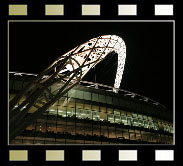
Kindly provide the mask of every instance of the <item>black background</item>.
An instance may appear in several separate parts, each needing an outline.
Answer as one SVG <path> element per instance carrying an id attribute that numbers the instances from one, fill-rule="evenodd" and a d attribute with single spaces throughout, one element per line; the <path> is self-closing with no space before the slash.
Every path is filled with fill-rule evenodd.
<path id="1" fill-rule="evenodd" d="M 177 31 L 177 26 L 179 29 L 181 24 L 177 25 L 182 19 L 178 18 L 177 9 L 177 2 L 174 0 L 130 0 L 115 0 L 107 2 L 104 0 L 73 0 L 75 1 L 67 0 L 52 0 L 51 2 L 48 0 L 38 0 L 34 1 L 30 0 L 22 0 L 18 1 L 10 0 L 5 3 L 7 4 L 1 6 L 4 12 L 2 16 L 0 24 L 1 26 L 0 31 L 1 35 L 0 42 L 1 40 L 0 51 L 2 56 L 0 56 L 0 73 L 1 71 L 0 78 L 0 93 L 0 116 L 1 130 L 0 141 L 1 145 L 0 154 L 0 164 L 3 165 L 13 166 L 18 165 L 25 165 L 29 166 L 36 165 L 63 165 L 67 166 L 74 165 L 116 165 L 132 165 L 145 166 L 149 165 L 158 166 L 181 165 L 183 152 L 182 149 L 182 130 L 183 132 L 182 123 L 182 112 L 179 108 L 177 98 L 176 99 L 176 108 L 175 115 L 176 130 L 175 145 L 136 145 L 110 146 L 112 145 L 104 146 L 98 146 L 94 145 L 90 146 L 71 146 L 67 145 L 61 146 L 9 146 L 7 142 L 7 106 L 8 102 L 7 99 L 8 95 L 7 86 L 8 75 L 7 40 L 7 20 L 10 19 L 16 20 L 17 19 L 28 19 L 32 20 L 49 19 L 53 20 L 56 19 L 85 19 L 92 20 L 90 19 L 121 20 L 176 20 L 176 39 L 177 43 L 179 42 L 177 38 L 181 35 L 181 31 Z M 51 3 L 65 3 L 65 16 L 61 17 L 44 17 L 44 4 L 48 4 Z M 25 17 L 12 17 L 7 15 L 8 11 L 7 7 L 8 3 L 18 3 L 22 4 L 27 3 L 29 6 L 29 15 Z M 81 3 L 92 3 L 101 4 L 101 16 L 93 17 L 81 17 Z M 82 149 L 102 149 L 102 162 L 81 162 L 81 153 Z M 29 162 L 8 162 L 8 156 L 9 158 L 8 151 L 11 149 L 25 149 L 29 151 Z M 45 149 L 65 149 L 65 162 L 45 162 Z M 132 16 L 128 17 L 122 16 L 117 16 L 117 4 L 138 4 L 138 16 Z M 138 150 L 138 162 L 118 162 L 118 150 L 122 150 L 124 149 L 133 149 Z M 156 162 L 154 158 L 156 149 L 163 149 L 174 150 L 175 157 L 173 162 Z M 154 4 L 174 4 L 174 16 L 154 16 Z M 151 96 L 147 95 L 146 96 L 151 98 Z M 176 51 L 178 46 L 176 44 Z M 125 73 L 127 71 L 125 66 Z M 130 74 L 128 75 L 132 78 Z M 172 104 L 169 105 L 172 107 Z M 167 104 L 163 102 L 163 100 L 162 103 Z"/>
<path id="2" fill-rule="evenodd" d="M 163 104 L 170 109 L 173 110 L 173 22 L 73 22 L 58 22 L 54 23 L 47 22 L 45 23 L 41 22 L 15 23 L 11 22 L 9 26 L 10 31 L 9 36 L 10 41 L 9 62 L 9 70 L 12 71 L 25 72 L 38 74 L 60 56 L 69 51 L 78 45 L 83 43 L 92 38 L 102 35 L 108 35 L 108 34 L 121 36 L 126 44 L 126 53 L 127 51 L 124 73 L 120 88 L 144 95 Z M 108 85 L 113 86 L 117 67 L 117 55 L 112 55 L 103 62 L 95 67 L 92 71 L 88 73 L 84 80 L 91 81 Z"/>

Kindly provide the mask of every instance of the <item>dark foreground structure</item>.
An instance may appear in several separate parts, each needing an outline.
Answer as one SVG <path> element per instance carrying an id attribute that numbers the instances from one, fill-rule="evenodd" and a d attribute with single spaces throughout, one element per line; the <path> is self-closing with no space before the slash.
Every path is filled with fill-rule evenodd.
<path id="1" fill-rule="evenodd" d="M 12 144 L 173 144 L 173 112 L 162 105 L 150 99 L 127 91 L 121 90 L 116 93 L 113 92 L 113 87 L 84 81 L 81 81 L 79 85 L 76 86 L 56 102 L 45 112 L 37 119 L 32 119 L 32 124 L 27 127 L 21 134 L 16 136 L 13 140 L 8 143 Z M 9 77 L 9 101 L 37 75 L 22 73 L 10 72 Z M 54 91 L 57 87 L 52 86 L 49 91 Z M 32 109 L 27 113 L 30 114 L 36 110 Z M 18 104 L 22 104 L 20 100 Z"/>

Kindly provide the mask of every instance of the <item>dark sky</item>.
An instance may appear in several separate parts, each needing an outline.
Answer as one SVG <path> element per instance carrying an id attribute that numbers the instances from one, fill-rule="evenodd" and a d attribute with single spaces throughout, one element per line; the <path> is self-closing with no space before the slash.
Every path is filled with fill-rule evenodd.
<path id="1" fill-rule="evenodd" d="M 35 23 L 22 23 L 10 23 L 9 33 L 10 41 L 9 49 L 10 47 L 9 70 L 12 71 L 16 71 L 32 73 L 38 73 L 45 69 L 49 65 L 58 57 L 80 44 L 85 42 L 92 38 L 102 35 L 117 35 L 123 38 L 126 44 L 127 51 L 126 62 L 123 77 L 120 88 L 146 96 L 163 104 L 171 110 L 173 107 L 173 22 L 108 22 L 70 23 L 55 22 L 49 23 L 43 23 L 39 22 Z M 90 81 L 94 81 L 113 86 L 117 65 L 116 63 L 117 59 L 117 55 L 115 54 L 112 56 L 108 56 L 106 60 L 105 60 L 93 69 L 84 79 Z M 95 78 L 95 74 L 96 72 L 96 81 Z"/>

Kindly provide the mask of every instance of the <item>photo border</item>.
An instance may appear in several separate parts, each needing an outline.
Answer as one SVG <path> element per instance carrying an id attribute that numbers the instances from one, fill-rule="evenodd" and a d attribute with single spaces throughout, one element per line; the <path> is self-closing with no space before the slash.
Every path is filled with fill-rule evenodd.
<path id="1" fill-rule="evenodd" d="M 7 95 L 8 108 L 7 115 L 7 146 L 49 146 L 174 146 L 176 145 L 175 138 L 176 131 L 175 124 L 175 82 L 175 20 L 14 20 L 8 19 L 7 22 L 7 54 L 8 52 L 7 61 L 7 75 L 8 73 L 7 80 L 8 85 L 7 92 L 8 92 Z M 173 24 L 173 131 L 174 129 L 173 138 L 173 144 L 29 144 L 10 144 L 9 141 L 9 31 L 10 23 L 13 22 L 55 22 L 172 22 Z"/>

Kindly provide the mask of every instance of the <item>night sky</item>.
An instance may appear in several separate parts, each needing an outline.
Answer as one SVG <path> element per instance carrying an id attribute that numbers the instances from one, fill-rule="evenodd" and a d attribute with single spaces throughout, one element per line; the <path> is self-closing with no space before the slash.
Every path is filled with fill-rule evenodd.
<path id="1" fill-rule="evenodd" d="M 57 58 L 61 55 L 69 51 L 78 45 L 83 43 L 92 38 L 102 35 L 117 35 L 123 38 L 126 44 L 127 51 L 126 62 L 123 77 L 120 88 L 126 90 L 137 93 L 152 99 L 164 105 L 169 109 L 173 109 L 173 23 L 171 22 L 107 22 L 71 23 L 54 22 L 50 23 L 33 22 L 31 23 L 10 23 L 9 31 L 10 41 L 9 49 L 10 47 L 9 56 L 9 70 L 14 71 L 32 73 L 38 74 L 54 61 Z M 117 54 L 109 56 L 88 73 L 84 79 L 85 80 L 101 83 L 108 85 L 113 86 L 117 67 Z"/>

